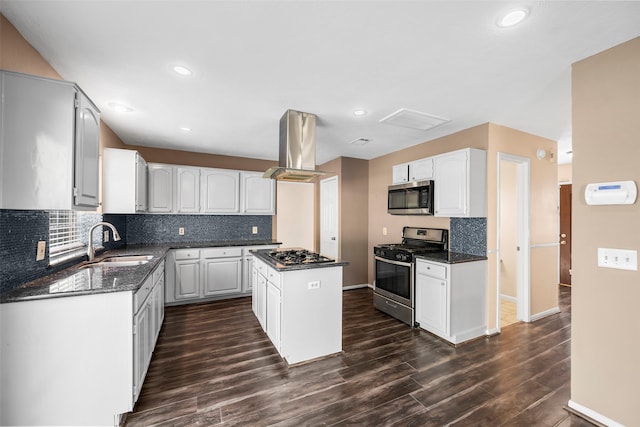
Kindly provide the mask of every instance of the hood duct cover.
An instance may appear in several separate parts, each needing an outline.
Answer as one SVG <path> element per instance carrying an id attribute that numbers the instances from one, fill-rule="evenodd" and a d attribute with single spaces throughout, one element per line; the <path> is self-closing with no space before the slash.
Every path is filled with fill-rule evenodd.
<path id="1" fill-rule="evenodd" d="M 315 177 L 328 174 L 326 172 L 316 171 L 316 144 L 315 140 L 316 122 L 316 115 L 292 110 L 287 110 L 280 120 L 279 143 L 279 166 L 270 168 L 264 173 L 263 178 L 300 182 L 312 181 Z"/>

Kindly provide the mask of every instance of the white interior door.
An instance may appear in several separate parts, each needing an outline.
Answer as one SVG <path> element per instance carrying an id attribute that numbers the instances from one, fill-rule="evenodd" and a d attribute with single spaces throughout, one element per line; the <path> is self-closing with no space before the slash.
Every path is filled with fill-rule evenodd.
<path id="1" fill-rule="evenodd" d="M 331 258 L 339 259 L 339 233 L 338 176 L 333 177 L 320 181 L 320 211 L 321 215 L 320 222 L 320 253 Z"/>

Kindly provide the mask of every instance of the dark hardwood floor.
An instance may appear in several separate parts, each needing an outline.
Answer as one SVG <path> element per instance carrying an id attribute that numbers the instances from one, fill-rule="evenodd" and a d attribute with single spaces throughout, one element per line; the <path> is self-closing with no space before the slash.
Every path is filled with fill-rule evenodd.
<path id="1" fill-rule="evenodd" d="M 371 289 L 344 291 L 343 354 L 288 368 L 278 355 L 252 313 L 250 298 L 167 308 L 165 321 L 141 395 L 133 413 L 128 416 L 126 425 L 207 426 L 318 426 L 322 425 L 385 426 L 592 426 L 563 409 L 570 397 L 570 288 L 560 287 L 560 313 L 530 324 L 517 323 L 506 327 L 499 336 L 480 339 L 456 348 L 419 329 L 413 329 L 374 309 Z"/>

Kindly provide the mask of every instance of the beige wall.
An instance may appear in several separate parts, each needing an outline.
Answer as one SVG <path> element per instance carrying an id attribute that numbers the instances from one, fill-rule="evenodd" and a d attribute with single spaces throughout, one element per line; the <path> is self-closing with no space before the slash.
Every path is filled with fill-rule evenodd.
<path id="1" fill-rule="evenodd" d="M 640 37 L 574 64 L 572 72 L 573 140 L 573 196 L 572 203 L 573 249 L 571 397 L 572 401 L 621 424 L 629 426 L 640 426 L 640 412 L 637 399 L 640 380 L 640 351 L 638 309 L 640 298 L 640 273 L 636 271 L 624 271 L 597 267 L 597 248 L 602 247 L 638 250 L 640 245 L 640 201 L 632 205 L 586 206 L 583 195 L 586 183 L 625 180 L 633 180 L 640 184 Z M 599 234 L 593 230 L 605 230 Z"/>
<path id="2" fill-rule="evenodd" d="M 572 181 L 572 164 L 561 164 L 563 165 L 558 165 L 558 182 L 561 183 L 571 183 Z"/>
<path id="3" fill-rule="evenodd" d="M 315 201 L 314 183 L 302 183 L 279 181 L 277 183 L 277 206 L 276 229 L 275 238 L 282 243 L 282 247 L 299 247 L 309 249 L 315 248 L 315 244 L 314 225 L 316 208 Z"/>
<path id="4" fill-rule="evenodd" d="M 368 255 L 368 283 L 373 283 L 374 278 L 373 247 L 381 243 L 398 243 L 401 239 L 403 226 L 429 227 L 449 229 L 450 219 L 445 217 L 391 215 L 387 213 L 387 195 L 388 187 L 392 182 L 392 169 L 393 165 L 399 164 L 467 147 L 483 149 L 488 149 L 488 123 L 459 132 L 383 156 L 373 159 L 369 161 L 369 194 Z M 383 235 L 383 228 L 387 228 L 387 236 Z"/>
<path id="5" fill-rule="evenodd" d="M 341 157 L 318 166 L 318 169 L 338 175 L 339 221 L 339 257 L 350 264 L 343 269 L 343 286 L 369 284 L 367 272 L 369 255 L 367 244 L 368 222 L 368 199 L 369 161 L 345 157 Z M 319 215 L 317 215 L 316 236 L 317 246 L 320 242 L 319 229 Z M 317 183 L 317 203 L 319 207 L 319 186 Z"/>

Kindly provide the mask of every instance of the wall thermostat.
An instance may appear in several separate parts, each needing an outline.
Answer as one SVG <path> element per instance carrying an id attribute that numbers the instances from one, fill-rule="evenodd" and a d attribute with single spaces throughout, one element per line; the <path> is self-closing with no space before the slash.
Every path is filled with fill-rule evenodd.
<path id="1" fill-rule="evenodd" d="M 588 205 L 607 205 L 630 204 L 635 203 L 637 195 L 637 187 L 635 181 L 618 181 L 620 182 L 592 183 L 587 185 L 585 191 L 585 200 Z"/>

